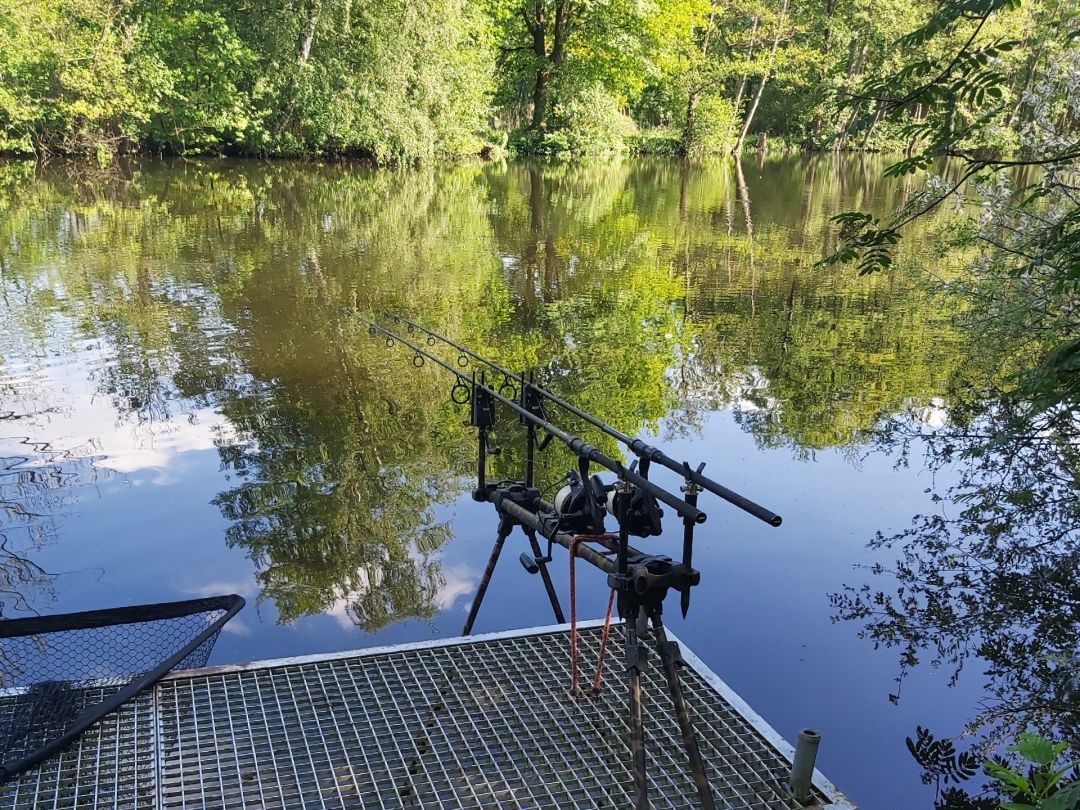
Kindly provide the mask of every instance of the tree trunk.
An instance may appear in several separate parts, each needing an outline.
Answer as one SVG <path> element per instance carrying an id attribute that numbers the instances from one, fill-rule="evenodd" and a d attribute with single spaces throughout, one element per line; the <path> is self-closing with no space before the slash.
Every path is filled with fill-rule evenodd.
<path id="1" fill-rule="evenodd" d="M 556 11 L 551 58 L 552 65 L 557 69 L 561 66 L 564 57 L 568 20 L 568 8 L 569 0 L 559 0 Z"/>
<path id="2" fill-rule="evenodd" d="M 553 74 L 557 74 L 564 60 L 566 38 L 568 33 L 570 18 L 569 0 L 559 0 L 556 6 L 551 35 L 551 54 L 546 51 L 547 28 L 543 18 L 543 0 L 537 0 L 534 17 L 525 16 L 526 25 L 533 38 L 533 52 L 539 62 L 536 75 L 533 93 L 533 107 L 531 129 L 541 130 L 545 127 L 550 83 Z"/>
<path id="3" fill-rule="evenodd" d="M 545 65 L 537 70 L 533 94 L 533 106 L 531 128 L 535 130 L 542 130 L 545 126 L 547 101 L 548 69 Z"/>
<path id="4" fill-rule="evenodd" d="M 301 76 L 309 61 L 322 7 L 322 0 L 310 0 L 307 10 L 303 27 L 298 37 L 297 46 L 298 50 L 297 61 L 299 69 L 290 79 L 289 101 L 278 117 L 274 128 L 279 132 L 283 131 L 290 125 L 298 99 L 298 87 Z"/>
<path id="5" fill-rule="evenodd" d="M 680 151 L 683 156 L 690 154 L 693 149 L 694 141 L 694 132 L 696 121 L 696 110 L 702 89 L 700 85 L 690 85 Z M 702 36 L 700 51 L 701 66 L 707 65 L 711 38 L 714 28 L 718 0 L 713 0 L 710 10 L 705 30 Z"/>
<path id="6" fill-rule="evenodd" d="M 873 118 L 864 136 L 860 146 L 860 149 L 865 151 L 870 138 L 874 130 L 882 117 L 884 109 L 883 105 L 879 104 L 876 110 Z"/>
<path id="7" fill-rule="evenodd" d="M 736 115 L 740 114 L 742 99 L 748 80 L 748 72 L 744 71 L 741 77 L 735 97 L 733 107 Z M 750 41 L 747 51 L 747 61 L 751 60 L 756 43 L 756 35 L 759 24 L 760 17 L 755 15 L 753 19 Z"/>
<path id="8" fill-rule="evenodd" d="M 544 7 L 543 0 L 536 0 L 533 15 L 523 8 L 522 13 L 526 27 L 532 38 L 532 50 L 537 63 L 532 96 L 533 107 L 530 127 L 535 130 L 543 129 L 545 123 L 549 69 L 546 46 L 546 31 L 543 14 Z"/>
<path id="9" fill-rule="evenodd" d="M 1039 46 L 1032 57 L 1029 60 L 1025 77 L 1023 90 L 1017 94 L 1017 102 L 1007 122 L 1007 126 L 1013 126 L 1016 121 L 1021 120 L 1021 115 L 1025 107 L 1024 95 L 1031 90 L 1037 67 L 1041 61 L 1046 42 L 1044 40 Z"/>
<path id="10" fill-rule="evenodd" d="M 769 78 L 769 73 L 771 68 L 782 37 L 788 8 L 788 0 L 784 0 L 780 13 L 777 20 L 776 29 L 768 60 L 751 107 L 747 114 L 741 131 L 732 150 L 732 154 L 737 154 L 741 151 L 743 143 L 748 133 L 757 110 Z"/>
<path id="11" fill-rule="evenodd" d="M 869 44 L 864 43 L 856 58 L 855 56 L 857 45 L 854 39 L 852 45 L 852 58 L 849 62 L 845 85 L 849 85 L 852 80 L 862 74 Z M 858 106 L 853 106 L 850 114 L 840 131 L 840 136 L 834 145 L 834 151 L 838 152 L 842 150 L 844 146 L 849 133 L 858 115 L 859 110 Z"/>
<path id="12" fill-rule="evenodd" d="M 835 10 L 836 0 L 827 0 L 826 9 L 826 26 L 823 34 L 822 57 L 829 55 L 831 44 L 831 25 Z M 820 137 L 823 121 L 820 109 L 814 114 L 811 130 L 811 147 L 817 149 L 820 145 Z M 825 69 L 818 73 L 819 83 L 825 80 Z M 819 104 L 824 102 L 826 98 L 822 98 Z"/>
<path id="13" fill-rule="evenodd" d="M 312 0 L 308 10 L 306 25 L 299 40 L 299 63 L 301 67 L 305 67 L 309 60 L 322 6 L 322 0 Z"/>
<path id="14" fill-rule="evenodd" d="M 689 155 L 693 149 L 696 109 L 699 97 L 698 92 L 695 90 L 690 92 L 687 105 L 683 131 L 680 147 L 680 151 L 683 156 Z"/>
<path id="15" fill-rule="evenodd" d="M 768 72 L 763 74 L 753 101 L 750 108 L 747 113 L 743 126 L 732 149 L 732 154 L 740 154 L 746 137 L 752 124 L 753 119 L 759 106 L 766 85 L 768 80 Z"/>

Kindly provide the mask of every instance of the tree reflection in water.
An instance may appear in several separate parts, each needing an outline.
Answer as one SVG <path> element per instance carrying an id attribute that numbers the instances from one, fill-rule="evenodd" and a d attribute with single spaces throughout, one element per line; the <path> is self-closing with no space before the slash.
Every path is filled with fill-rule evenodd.
<path id="1" fill-rule="evenodd" d="M 74 499 L 79 488 L 96 482 L 107 473 L 94 467 L 96 458 L 89 453 L 92 447 L 60 451 L 19 436 L 2 436 L 0 440 L 0 620 L 21 612 L 37 612 L 53 599 L 53 585 L 58 574 L 47 570 L 33 560 L 36 554 L 57 537 L 57 522 Z"/>
<path id="2" fill-rule="evenodd" d="M 434 616 L 446 578 L 439 562 L 451 534 L 446 506 L 469 489 L 474 441 L 441 373 L 373 341 L 349 312 L 402 311 L 513 369 L 536 369 L 545 385 L 629 434 L 660 429 L 695 436 L 716 411 L 728 410 L 761 447 L 786 448 L 802 459 L 832 448 L 856 455 L 871 447 L 927 455 L 929 467 L 963 477 L 931 514 L 898 536 L 875 540 L 883 561 L 871 583 L 834 596 L 836 617 L 858 622 L 871 642 L 898 648 L 904 673 L 919 663 L 986 671 L 987 701 L 972 725 L 992 739 L 1029 723 L 1076 741 L 1078 608 L 1075 418 L 1059 406 L 1007 445 L 985 441 L 1014 417 L 1007 406 L 959 408 L 963 402 L 1008 402 L 964 391 L 1000 373 L 1006 341 L 977 342 L 956 320 L 956 302 L 922 287 L 931 238 L 906 240 L 890 272 L 869 279 L 819 270 L 814 263 L 832 250 L 828 217 L 869 200 L 888 208 L 905 198 L 905 180 L 883 182 L 872 157 L 837 156 L 750 164 L 643 161 L 607 164 L 475 165 L 416 172 L 372 172 L 360 167 L 215 162 L 121 163 L 104 173 L 63 165 L 40 169 L 0 164 L 0 317 L 0 360 L 80 371 L 127 431 L 219 418 L 214 447 L 223 471 L 213 506 L 228 520 L 224 539 L 254 562 L 260 595 L 275 602 L 281 622 L 330 611 L 371 632 L 402 619 Z M 45 595 L 49 577 L 30 561 L 61 502 L 30 504 L 34 497 L 62 499 L 72 485 L 45 463 L 0 467 L 6 590 Z M 523 455 L 514 418 L 502 414 L 492 477 L 517 475 Z M 551 484 L 573 464 L 555 445 L 541 459 L 541 479 Z M 933 258 L 935 270 L 952 282 L 965 257 Z M 89 459 L 52 459 L 57 469 L 97 475 Z M 933 431 L 941 413 L 896 417 L 938 401 L 952 423 Z M 611 455 L 612 440 L 571 425 Z M 0 457 L 32 455 L 0 447 Z"/>
<path id="3" fill-rule="evenodd" d="M 103 359 L 90 369 L 91 381 L 125 422 L 144 426 L 218 410 L 229 426 L 216 440 L 224 469 L 237 475 L 214 502 L 231 522 L 226 539 L 254 559 L 263 595 L 276 600 L 283 620 L 343 607 L 368 631 L 409 616 L 432 616 L 441 577 L 435 555 L 450 535 L 436 508 L 463 492 L 472 443 L 447 399 L 447 381 L 383 353 L 343 313 L 397 308 L 414 315 L 513 368 L 535 368 L 550 387 L 628 433 L 657 428 L 662 418 L 691 430 L 706 411 L 752 401 L 761 413 L 744 412 L 747 425 L 763 443 L 817 448 L 843 445 L 907 399 L 928 397 L 957 356 L 949 340 L 923 340 L 940 317 L 902 274 L 886 279 L 821 278 L 811 266 L 824 250 L 820 234 L 854 176 L 855 198 L 877 193 L 875 172 L 842 158 L 826 171 L 798 163 L 776 169 L 791 182 L 767 183 L 723 163 L 703 167 L 665 163 L 456 167 L 436 172 L 387 173 L 351 168 L 246 163 L 122 164 L 106 173 L 66 165 L 36 174 L 16 165 L 0 169 L 0 222 L 6 315 L 32 341 L 94 340 Z M 493 474 L 514 475 L 522 463 L 509 420 Z M 572 465 L 570 457 L 553 449 L 541 472 L 552 481 Z M 609 437 L 586 436 L 609 452 L 616 452 Z"/>
<path id="4" fill-rule="evenodd" d="M 832 596 L 837 618 L 861 623 L 863 637 L 900 652 L 900 684 L 911 669 L 924 663 L 949 669 L 954 683 L 965 667 L 977 667 L 985 681 L 985 697 L 965 732 L 979 738 L 978 751 L 994 752 L 1029 728 L 1069 743 L 1073 751 L 1080 750 L 1080 500 L 1080 426 L 1075 409 L 1065 406 L 1033 413 L 1029 405 L 1004 398 L 995 407 L 965 423 L 930 433 L 913 429 L 914 420 L 893 420 L 877 439 L 885 449 L 910 451 L 923 445 L 930 471 L 959 470 L 959 480 L 934 499 L 941 505 L 938 513 L 915 516 L 911 528 L 892 536 L 877 536 L 871 547 L 888 550 L 895 561 L 872 566 L 874 575 L 888 583 L 850 587 Z M 939 807 L 978 806 L 976 801 L 956 787 L 939 795 Z"/>

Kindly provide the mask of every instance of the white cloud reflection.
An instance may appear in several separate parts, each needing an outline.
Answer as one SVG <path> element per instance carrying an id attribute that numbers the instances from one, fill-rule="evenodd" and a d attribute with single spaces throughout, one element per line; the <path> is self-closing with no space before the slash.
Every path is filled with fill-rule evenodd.
<path id="1" fill-rule="evenodd" d="M 227 441 L 234 434 L 227 419 L 210 408 L 181 412 L 177 401 L 177 412 L 164 420 L 140 420 L 130 415 L 120 416 L 111 398 L 98 392 L 96 385 L 80 364 L 68 363 L 42 369 L 41 380 L 49 391 L 42 396 L 51 406 L 48 413 L 35 417 L 44 429 L 38 434 L 47 436 L 51 446 L 58 449 L 91 445 L 101 457 L 95 464 L 126 475 L 152 471 L 157 473 L 148 482 L 162 487 L 176 481 L 168 472 L 182 454 L 213 450 L 221 440 Z"/>

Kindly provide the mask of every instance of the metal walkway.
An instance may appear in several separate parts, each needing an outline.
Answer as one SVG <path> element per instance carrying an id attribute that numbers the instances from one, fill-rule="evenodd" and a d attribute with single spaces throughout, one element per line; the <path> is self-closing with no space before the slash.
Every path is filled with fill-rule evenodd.
<path id="1" fill-rule="evenodd" d="M 561 626 L 175 673 L 90 731 L 62 755 L 0 789 L 0 808 L 305 808 L 626 808 L 632 806 L 625 681 L 621 669 L 621 629 L 613 627 L 605 684 L 600 696 L 570 696 L 567 627 Z M 684 684 L 718 807 L 796 810 L 800 806 L 784 793 L 792 748 L 684 646 Z M 654 809 L 693 808 L 695 793 L 659 665 L 649 665 L 644 680 L 650 796 Z M 581 624 L 583 677 L 591 677 L 601 636 L 596 622 Z M 819 807 L 852 807 L 820 773 L 815 776 Z"/>

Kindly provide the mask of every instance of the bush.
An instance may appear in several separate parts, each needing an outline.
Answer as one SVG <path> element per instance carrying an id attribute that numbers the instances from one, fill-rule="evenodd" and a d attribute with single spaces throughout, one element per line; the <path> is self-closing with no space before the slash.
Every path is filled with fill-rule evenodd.
<path id="1" fill-rule="evenodd" d="M 681 134 L 667 128 L 656 128 L 643 131 L 627 138 L 627 151 L 634 155 L 643 156 L 650 155 L 671 157 L 680 155 L 682 144 Z"/>
<path id="2" fill-rule="evenodd" d="M 715 154 L 729 151 L 734 142 L 739 124 L 731 99 L 718 95 L 706 95 L 699 99 L 694 119 L 691 152 L 695 154 Z"/>
<path id="3" fill-rule="evenodd" d="M 627 139 L 635 134 L 636 128 L 630 118 L 623 113 L 614 97 L 598 84 L 591 84 L 580 90 L 573 91 L 564 86 L 555 90 L 557 99 L 549 117 L 550 127 L 547 131 L 519 130 L 510 137 L 509 147 L 513 153 L 544 156 L 577 156 L 610 154 L 625 149 Z"/>
<path id="4" fill-rule="evenodd" d="M 622 150 L 626 138 L 636 132 L 636 127 L 628 116 L 621 111 L 616 101 L 609 92 L 599 84 L 592 84 L 580 92 L 572 94 L 569 98 L 557 101 L 551 116 L 555 131 L 561 131 L 566 137 L 570 152 L 583 155 L 611 153 Z"/>

